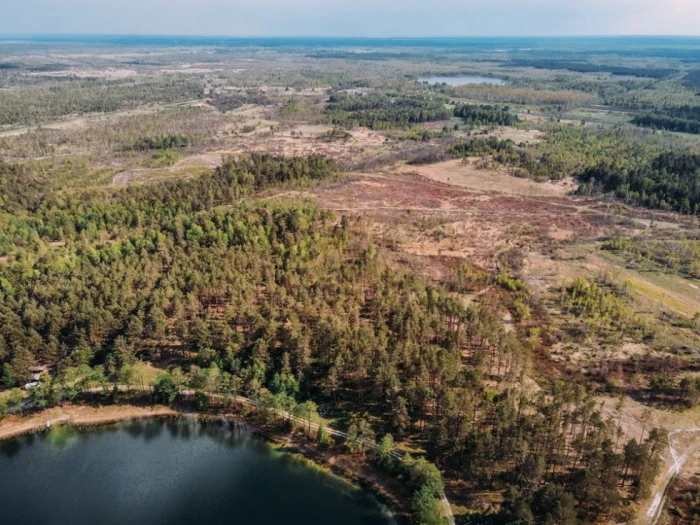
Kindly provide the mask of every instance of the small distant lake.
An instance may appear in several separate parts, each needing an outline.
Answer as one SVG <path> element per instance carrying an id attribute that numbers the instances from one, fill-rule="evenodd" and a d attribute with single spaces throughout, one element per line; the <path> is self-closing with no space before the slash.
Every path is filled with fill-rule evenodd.
<path id="1" fill-rule="evenodd" d="M 277 525 L 287 523 L 310 525 L 396 525 L 387 510 L 371 495 L 327 474 L 310 470 L 286 454 L 279 453 L 244 429 L 235 429 L 189 420 L 172 420 L 131 422 L 84 432 L 59 427 L 40 435 L 22 437 L 0 443 L 0 465 L 1 523 L 11 525 L 216 525 L 231 523 L 238 525 Z"/>
<path id="2" fill-rule="evenodd" d="M 442 84 L 444 83 L 450 86 L 459 86 L 475 84 L 504 85 L 507 84 L 505 80 L 493 77 L 473 76 L 434 76 L 430 77 L 419 78 L 419 82 L 426 82 L 430 84 Z"/>

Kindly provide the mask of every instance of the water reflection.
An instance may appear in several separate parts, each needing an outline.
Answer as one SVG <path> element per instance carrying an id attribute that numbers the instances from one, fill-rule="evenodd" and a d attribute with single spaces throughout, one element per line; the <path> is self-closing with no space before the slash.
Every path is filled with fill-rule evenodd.
<path id="1" fill-rule="evenodd" d="M 135 438 L 142 438 L 146 442 L 152 441 L 159 437 L 164 428 L 162 421 L 155 419 L 151 420 L 136 420 L 126 424 L 123 427 L 129 435 Z"/>
<path id="2" fill-rule="evenodd" d="M 9 440 L 5 441 L 0 441 L 0 456 L 3 456 L 7 458 L 11 458 L 15 456 L 19 453 L 22 448 L 22 444 L 19 438 Z"/>
<path id="3" fill-rule="evenodd" d="M 479 76 L 461 75 L 456 76 L 437 76 L 427 77 L 419 79 L 420 82 L 424 82 L 430 84 L 446 84 L 450 86 L 479 85 L 479 84 L 494 85 L 505 85 L 506 81 L 500 78 Z"/>
<path id="4" fill-rule="evenodd" d="M 235 514 L 237 524 L 265 525 L 292 522 L 307 525 L 388 525 L 393 523 L 386 510 L 371 496 L 320 472 L 310 470 L 287 455 L 274 453 L 268 444 L 254 437 L 247 427 L 223 421 L 205 424 L 189 418 L 132 421 L 95 430 L 76 430 L 65 427 L 57 427 L 40 435 L 31 435 L 0 443 L 0 493 L 10 505 L 3 505 L 3 522 L 35 525 L 123 525 L 147 523 L 151 525 L 204 525 L 228 523 Z"/>

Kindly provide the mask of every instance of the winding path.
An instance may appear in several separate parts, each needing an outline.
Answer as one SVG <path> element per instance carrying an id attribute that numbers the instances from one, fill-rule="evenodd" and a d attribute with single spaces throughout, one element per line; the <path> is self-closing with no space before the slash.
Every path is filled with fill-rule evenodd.
<path id="1" fill-rule="evenodd" d="M 646 516 L 650 525 L 657 525 L 660 519 L 665 506 L 668 493 L 671 484 L 674 479 L 679 476 L 685 463 L 688 461 L 688 453 L 680 457 L 674 445 L 674 436 L 683 433 L 695 433 L 700 432 L 700 427 L 694 427 L 692 428 L 671 430 L 668 434 L 669 442 L 669 450 L 673 460 L 673 463 L 665 475 L 661 486 L 656 493 L 652 502 L 647 511 Z"/>

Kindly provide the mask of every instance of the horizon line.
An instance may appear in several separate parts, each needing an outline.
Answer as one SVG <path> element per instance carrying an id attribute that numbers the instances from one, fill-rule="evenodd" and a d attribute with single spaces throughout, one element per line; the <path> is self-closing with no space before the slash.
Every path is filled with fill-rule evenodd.
<path id="1" fill-rule="evenodd" d="M 473 38 L 485 39 L 508 38 L 520 39 L 531 38 L 636 38 L 700 39 L 700 34 L 675 35 L 671 34 L 580 34 L 540 35 L 536 34 L 526 35 L 501 34 L 497 35 L 439 35 L 423 36 L 409 35 L 397 36 L 333 35 L 265 35 L 255 34 L 251 35 L 197 34 L 137 33 L 61 33 L 57 32 L 41 33 L 10 33 L 0 32 L 0 38 L 10 37 L 17 38 L 48 37 L 145 37 L 168 38 L 217 38 L 240 39 L 331 39 L 396 40 L 404 39 L 423 40 L 454 39 L 468 39 Z"/>

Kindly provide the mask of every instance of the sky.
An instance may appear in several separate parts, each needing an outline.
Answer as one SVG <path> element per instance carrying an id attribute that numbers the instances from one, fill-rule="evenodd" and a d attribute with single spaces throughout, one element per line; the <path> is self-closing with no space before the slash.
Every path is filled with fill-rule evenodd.
<path id="1" fill-rule="evenodd" d="M 0 0 L 0 34 L 117 34 L 259 36 L 355 36 L 360 37 L 501 36 L 628 35 L 700 35 L 700 0 Z"/>

